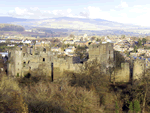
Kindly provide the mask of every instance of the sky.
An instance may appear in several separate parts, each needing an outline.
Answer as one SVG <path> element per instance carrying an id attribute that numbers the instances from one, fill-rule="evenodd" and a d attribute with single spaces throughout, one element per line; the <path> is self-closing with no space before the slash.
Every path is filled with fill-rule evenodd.
<path id="1" fill-rule="evenodd" d="M 150 0 L 2 0 L 4 1 L 0 1 L 0 16 L 7 16 L 20 18 L 33 19 L 56 18 L 54 17 L 75 17 L 82 18 L 99 19 L 103 19 L 117 22 L 122 23 L 138 25 L 145 26 L 149 26 L 150 28 L 150 13 L 149 15 L 150 9 Z"/>

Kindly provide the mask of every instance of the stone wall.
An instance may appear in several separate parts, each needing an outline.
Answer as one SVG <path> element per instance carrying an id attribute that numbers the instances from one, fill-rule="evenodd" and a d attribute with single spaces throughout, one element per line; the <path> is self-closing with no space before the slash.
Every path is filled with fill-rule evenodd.
<path id="1" fill-rule="evenodd" d="M 79 66 L 83 65 L 81 64 L 80 63 L 80 57 L 78 56 L 68 57 L 62 58 L 58 58 L 57 55 L 53 55 L 53 51 L 52 53 L 49 48 L 40 48 L 40 50 L 35 52 L 36 48 L 23 47 L 22 49 L 20 48 L 15 48 L 14 50 L 10 50 L 9 52 L 9 56 L 8 71 L 9 73 L 7 74 L 15 76 L 18 75 L 23 76 L 28 73 L 28 72 L 33 71 L 37 69 L 44 70 L 42 71 L 48 75 L 50 75 L 51 69 L 51 64 L 53 61 L 54 67 L 59 67 L 62 72 L 65 70 L 67 70 L 76 71 L 80 69 Z M 37 52 L 39 54 L 33 54 Z"/>
<path id="2" fill-rule="evenodd" d="M 100 62 L 102 64 L 108 66 L 106 67 L 110 66 L 113 67 L 114 63 L 114 55 L 113 44 L 111 43 L 104 43 L 106 44 L 101 44 L 91 45 L 89 48 L 89 59 L 91 60 L 92 59 L 96 59 L 97 58 Z"/>
<path id="3" fill-rule="evenodd" d="M 112 72 L 112 76 L 111 81 L 114 82 L 112 81 L 119 82 L 129 82 L 130 78 L 130 74 L 129 63 L 125 62 L 127 63 L 121 63 L 121 68 L 116 69 Z"/>
<path id="4" fill-rule="evenodd" d="M 133 73 L 133 79 L 138 79 L 144 74 L 145 66 L 145 61 L 140 59 L 136 59 L 134 62 Z"/>
<path id="5" fill-rule="evenodd" d="M 9 53 L 8 74 L 11 75 L 15 76 L 18 74 L 22 76 L 23 76 L 29 72 L 32 71 L 39 69 L 41 70 L 48 75 L 51 75 L 51 63 L 53 62 L 55 68 L 59 67 L 62 73 L 65 70 L 67 70 L 79 72 L 80 68 L 84 65 L 80 63 L 80 59 L 79 56 L 67 57 L 63 57 L 59 58 L 56 53 L 56 55 L 54 55 L 50 50 L 50 48 L 39 48 L 39 50 L 34 47 L 32 48 L 26 47 L 21 48 L 15 48 L 14 50 L 10 50 Z M 101 63 L 102 64 L 106 71 L 107 66 L 108 66 L 112 67 L 114 64 L 114 53 L 113 48 L 111 43 L 108 43 L 104 44 L 92 45 L 89 50 L 89 60 L 87 61 L 90 61 L 97 58 L 100 64 Z M 113 71 L 111 77 L 112 75 L 111 79 L 112 81 L 115 80 L 115 82 L 129 82 L 130 78 L 130 68 L 129 63 L 121 63 L 121 68 Z M 144 72 L 144 61 L 138 59 L 134 61 L 133 72 L 133 79 L 138 79 Z M 109 65 L 112 64 L 111 66 Z"/>
<path id="6" fill-rule="evenodd" d="M 69 57 L 61 58 L 57 58 L 57 56 L 53 57 L 54 59 L 53 58 L 54 67 L 59 67 L 61 71 L 67 70 L 74 71 L 79 71 L 80 68 L 78 67 L 83 65 L 80 63 L 80 57 L 78 56 Z"/>

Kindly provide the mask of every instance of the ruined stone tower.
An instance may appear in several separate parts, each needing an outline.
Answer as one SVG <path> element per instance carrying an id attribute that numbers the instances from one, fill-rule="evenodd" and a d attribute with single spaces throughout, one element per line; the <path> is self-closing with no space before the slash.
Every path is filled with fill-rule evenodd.
<path id="1" fill-rule="evenodd" d="M 25 46 L 21 48 L 18 47 L 12 50 L 10 50 L 8 54 L 9 54 L 8 73 L 9 72 L 8 74 L 14 76 L 18 75 L 19 76 L 24 76 L 24 75 L 32 70 L 34 70 L 40 68 L 40 66 L 46 66 L 44 67 L 45 73 L 46 71 L 48 75 L 51 68 L 51 65 L 50 65 L 52 61 L 53 55 L 49 48 L 41 48 L 41 50 L 36 50 L 35 47 L 25 47 Z"/>
<path id="2" fill-rule="evenodd" d="M 89 59 L 91 60 L 95 59 L 99 60 L 99 61 L 105 68 L 108 67 L 113 67 L 114 65 L 114 56 L 113 43 L 99 43 L 101 44 L 91 45 L 89 48 Z"/>

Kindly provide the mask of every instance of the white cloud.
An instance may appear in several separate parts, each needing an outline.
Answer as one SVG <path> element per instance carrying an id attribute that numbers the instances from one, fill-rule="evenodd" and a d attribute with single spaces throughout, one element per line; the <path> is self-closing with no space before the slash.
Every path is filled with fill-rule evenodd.
<path id="1" fill-rule="evenodd" d="M 30 7 L 30 9 L 34 11 L 39 10 L 39 8 L 37 7 Z"/>
<path id="2" fill-rule="evenodd" d="M 98 7 L 91 6 L 85 7 L 84 6 L 83 10 L 84 11 L 78 12 L 77 11 L 75 15 L 72 11 L 73 10 L 69 8 L 65 10 L 57 10 L 59 9 L 53 10 L 42 10 L 37 7 L 23 8 L 16 7 L 14 10 L 11 10 L 8 12 L 9 16 L 24 18 L 37 19 L 51 18 L 60 17 L 70 17 L 87 18 L 95 19 L 98 18 L 113 21 L 114 21 L 122 23 L 130 23 L 140 25 L 148 25 L 150 18 L 149 14 L 150 10 L 150 5 L 136 5 L 132 7 L 128 7 L 128 6 L 126 3 L 122 2 L 121 3 L 118 8 L 124 8 L 123 10 L 117 9 L 111 9 L 108 11 L 104 11 Z M 2 13 L 1 14 L 2 16 Z"/>
<path id="3" fill-rule="evenodd" d="M 70 13 L 71 13 L 72 10 L 71 9 L 67 9 L 67 12 Z"/>
<path id="4" fill-rule="evenodd" d="M 31 7 L 28 9 L 24 9 L 17 7 L 13 10 L 11 10 L 7 13 L 10 15 L 16 17 L 35 19 L 40 18 L 40 19 L 45 18 L 51 18 L 56 17 L 67 16 L 74 15 L 70 13 L 73 11 L 71 9 L 63 10 L 41 10 L 37 7 Z"/>
<path id="5" fill-rule="evenodd" d="M 125 2 L 121 2 L 120 6 L 123 8 L 129 7 L 127 6 L 129 5 Z"/>
<path id="6" fill-rule="evenodd" d="M 80 12 L 80 16 L 86 17 L 89 18 L 94 18 L 92 19 L 96 18 L 100 18 L 102 19 L 106 18 L 104 19 L 111 17 L 108 15 L 111 15 L 107 12 L 103 11 L 98 7 L 89 6 L 89 7 L 83 9 L 87 9 L 84 11 Z"/>
<path id="7" fill-rule="evenodd" d="M 123 17 L 127 17 L 127 14 L 125 13 L 121 13 L 120 16 Z"/>
<path id="8" fill-rule="evenodd" d="M 137 5 L 133 6 L 130 10 L 130 12 L 137 13 L 148 13 L 150 10 L 150 8 L 145 6 L 140 5 Z"/>
<path id="9" fill-rule="evenodd" d="M 113 12 L 113 11 L 117 11 L 116 10 L 112 9 L 109 10 Z"/>
<path id="10" fill-rule="evenodd" d="M 29 10 L 25 9 L 21 9 L 18 7 L 16 7 L 15 10 L 16 14 L 19 15 L 33 15 L 33 13 L 27 11 Z"/>
<path id="11" fill-rule="evenodd" d="M 89 18 L 89 13 L 84 11 L 82 12 L 80 12 L 79 15 L 83 17 Z"/>
<path id="12" fill-rule="evenodd" d="M 128 6 L 129 5 L 125 2 L 121 1 L 121 3 L 117 6 L 115 7 L 118 8 L 127 8 Z"/>

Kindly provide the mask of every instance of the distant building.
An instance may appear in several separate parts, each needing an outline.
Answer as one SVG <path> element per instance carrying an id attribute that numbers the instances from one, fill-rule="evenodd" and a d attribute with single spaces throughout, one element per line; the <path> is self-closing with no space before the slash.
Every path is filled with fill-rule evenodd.
<path id="1" fill-rule="evenodd" d="M 73 46 L 71 46 L 66 49 L 65 50 L 65 54 L 73 53 L 75 51 L 75 47 Z"/>
<path id="2" fill-rule="evenodd" d="M 81 46 L 88 46 L 89 45 L 89 41 L 76 41 L 75 44 Z"/>
<path id="3" fill-rule="evenodd" d="M 3 57 L 7 56 L 8 58 L 8 52 L 0 52 L 0 53 L 2 56 Z"/>
<path id="4" fill-rule="evenodd" d="M 33 41 L 30 40 L 22 40 L 22 43 L 29 44 Z"/>
<path id="5" fill-rule="evenodd" d="M 74 41 L 72 40 L 68 40 L 64 41 L 64 44 L 74 44 Z"/>
<path id="6" fill-rule="evenodd" d="M 51 51 L 56 52 L 58 52 L 62 49 L 57 47 L 53 47 L 52 46 Z"/>
<path id="7" fill-rule="evenodd" d="M 6 46 L 10 47 L 14 47 L 16 45 L 12 44 L 9 44 Z"/>
<path id="8" fill-rule="evenodd" d="M 5 43 L 7 41 L 5 40 L 0 40 L 0 43 Z"/>

